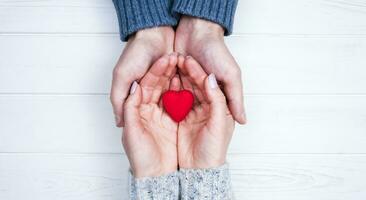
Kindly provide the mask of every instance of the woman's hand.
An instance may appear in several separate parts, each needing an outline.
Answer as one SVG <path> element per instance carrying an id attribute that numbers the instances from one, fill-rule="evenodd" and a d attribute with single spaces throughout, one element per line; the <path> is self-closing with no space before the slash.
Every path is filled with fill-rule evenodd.
<path id="1" fill-rule="evenodd" d="M 130 94 L 124 105 L 124 111 L 125 127 L 123 131 L 122 142 L 126 153 L 129 159 L 132 172 L 136 178 L 158 176 L 170 173 L 176 171 L 178 167 L 177 158 L 177 125 L 164 111 L 160 99 L 161 94 L 169 88 L 170 81 L 176 72 L 177 58 L 176 53 L 169 56 L 164 56 L 156 61 L 140 82 L 140 85 L 134 82 L 130 90 Z"/>
<path id="2" fill-rule="evenodd" d="M 160 27 L 144 29 L 139 31 L 134 35 L 130 37 L 127 44 L 114 69 L 112 85 L 110 98 L 112 103 L 116 121 L 116 125 L 120 127 L 124 125 L 123 114 L 123 105 L 128 94 L 128 90 L 133 81 L 141 79 L 152 64 L 159 58 L 166 54 L 173 52 L 174 38 L 175 33 L 171 27 L 165 26 L 160 26 Z"/>
<path id="3" fill-rule="evenodd" d="M 185 58 L 179 55 L 178 64 L 181 81 L 176 77 L 172 79 L 170 88 L 174 90 L 178 90 L 182 88 L 189 90 L 195 95 L 195 103 L 192 110 L 185 119 L 179 124 L 178 131 L 178 160 L 180 168 L 196 169 L 201 168 L 211 168 L 220 166 L 225 163 L 227 150 L 234 130 L 234 120 L 227 106 L 226 100 L 224 95 L 216 81 L 215 75 L 208 76 L 199 64 L 191 57 Z"/>

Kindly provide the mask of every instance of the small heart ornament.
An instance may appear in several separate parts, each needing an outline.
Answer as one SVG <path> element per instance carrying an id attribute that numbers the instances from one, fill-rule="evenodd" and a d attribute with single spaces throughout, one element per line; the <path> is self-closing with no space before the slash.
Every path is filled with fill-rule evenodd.
<path id="1" fill-rule="evenodd" d="M 162 96 L 162 102 L 165 110 L 168 114 L 174 121 L 178 123 L 184 119 L 190 111 L 193 105 L 194 99 L 194 97 L 192 93 L 188 90 L 183 90 L 179 91 L 167 90 Z"/>

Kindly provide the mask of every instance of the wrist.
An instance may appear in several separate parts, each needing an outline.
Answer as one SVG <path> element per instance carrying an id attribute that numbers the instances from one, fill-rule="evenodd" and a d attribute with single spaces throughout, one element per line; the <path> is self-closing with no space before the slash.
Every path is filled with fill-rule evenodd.
<path id="1" fill-rule="evenodd" d="M 224 32 L 225 32 L 224 28 L 220 25 L 216 23 L 203 19 L 197 17 L 193 17 L 185 15 L 183 15 L 180 20 L 179 25 L 177 31 L 178 32 L 182 33 L 183 32 L 196 35 L 198 37 L 205 37 L 210 36 L 222 38 L 224 37 Z"/>
<path id="2" fill-rule="evenodd" d="M 158 27 L 153 27 L 139 30 L 130 38 L 131 40 L 138 39 L 151 39 L 149 38 L 156 40 L 165 40 L 169 38 L 174 37 L 174 31 L 172 27 L 168 26 L 160 26 Z"/>
<path id="3" fill-rule="evenodd" d="M 221 166 L 225 164 L 225 159 L 223 158 L 220 158 L 216 159 L 202 161 L 199 161 L 195 162 L 194 167 L 192 168 L 202 169 L 206 169 L 215 168 Z"/>
<path id="4" fill-rule="evenodd" d="M 144 29 L 140 30 L 130 37 L 127 44 L 126 49 L 130 46 L 137 46 L 134 44 L 139 44 L 140 50 L 144 51 L 144 56 L 150 58 L 151 62 L 157 59 L 166 54 L 173 52 L 175 33 L 171 26 L 159 26 L 161 27 L 156 27 Z M 140 48 L 143 47 L 143 49 Z"/>
<path id="5" fill-rule="evenodd" d="M 142 168 L 140 169 L 131 167 L 131 171 L 134 177 L 136 178 L 153 177 L 157 177 L 169 174 L 177 171 L 177 167 L 159 166 L 161 167 L 149 168 Z"/>
<path id="6" fill-rule="evenodd" d="M 184 159 L 179 161 L 179 164 L 180 168 L 189 169 L 206 169 L 215 168 L 224 165 L 226 162 L 226 156 L 215 157 L 205 156 L 205 158 L 193 158 L 193 156 L 190 158 L 184 158 Z"/>

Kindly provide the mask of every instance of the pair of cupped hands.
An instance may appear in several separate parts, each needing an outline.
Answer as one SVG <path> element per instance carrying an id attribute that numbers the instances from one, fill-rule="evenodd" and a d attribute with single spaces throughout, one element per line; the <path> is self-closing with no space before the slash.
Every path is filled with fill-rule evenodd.
<path id="1" fill-rule="evenodd" d="M 232 133 L 233 119 L 242 124 L 246 121 L 243 103 L 243 94 L 240 68 L 224 43 L 224 29 L 218 24 L 194 17 L 182 16 L 176 29 L 166 26 L 143 29 L 131 36 L 113 72 L 111 98 L 117 126 L 124 127 L 124 136 L 123 143 L 130 161 L 132 170 L 137 177 L 161 175 L 176 170 L 177 166 L 185 168 L 206 168 L 218 166 L 224 162 L 225 153 Z M 170 87 L 174 90 L 185 89 L 192 90 L 195 96 L 195 104 L 186 119 L 178 124 L 172 121 L 165 113 L 159 101 L 162 92 Z M 207 82 L 208 73 L 214 73 L 223 89 L 224 97 L 217 87 L 210 91 Z M 210 95 L 219 95 L 214 99 L 220 101 L 220 106 L 213 108 L 217 102 L 212 99 Z M 214 75 L 210 75 L 211 84 L 215 82 Z M 181 54 L 171 54 L 174 51 Z M 131 87 L 132 94 L 128 94 Z M 193 56 L 187 58 L 187 54 Z M 177 71 L 179 76 L 174 75 Z M 138 80 L 139 84 L 133 82 Z M 226 103 L 223 103 L 226 96 Z M 219 114 L 214 112 L 224 112 Z"/>
<path id="2" fill-rule="evenodd" d="M 208 75 L 193 57 L 180 55 L 176 52 L 163 56 L 156 61 L 138 83 L 134 81 L 130 89 L 129 95 L 124 105 L 124 132 L 122 138 L 122 142 L 130 163 L 133 175 L 138 178 L 164 175 L 175 171 L 179 168 L 194 169 L 211 168 L 220 166 L 225 163 L 227 149 L 232 136 L 235 122 L 227 106 L 226 99 L 218 84 L 214 74 Z M 164 92 L 170 90 L 177 91 L 188 90 L 194 95 L 194 103 L 192 109 L 183 121 L 177 123 L 165 112 L 161 97 Z"/>

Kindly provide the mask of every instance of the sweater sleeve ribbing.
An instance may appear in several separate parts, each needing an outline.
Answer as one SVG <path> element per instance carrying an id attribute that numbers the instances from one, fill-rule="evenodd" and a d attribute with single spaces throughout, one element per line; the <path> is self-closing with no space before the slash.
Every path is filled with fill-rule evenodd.
<path id="1" fill-rule="evenodd" d="M 171 8 L 174 0 L 113 0 L 114 5 L 116 10 L 119 24 L 120 38 L 123 41 L 127 41 L 129 36 L 137 31 L 142 29 L 160 26 L 174 26 L 177 24 L 177 20 L 171 13 Z"/>
<path id="2" fill-rule="evenodd" d="M 179 200 L 179 181 L 178 172 L 174 172 L 169 174 L 157 177 L 150 177 L 142 178 L 138 179 L 133 177 L 130 170 L 130 199 L 133 200 Z"/>
<path id="3" fill-rule="evenodd" d="M 172 12 L 176 15 L 187 15 L 200 18 L 214 22 L 221 25 L 225 30 L 225 36 L 232 34 L 233 27 L 234 17 L 238 1 L 239 0 L 175 0 L 172 8 Z"/>
<path id="4" fill-rule="evenodd" d="M 206 169 L 181 169 L 179 175 L 180 185 L 181 199 L 184 200 L 232 200 L 233 196 L 230 177 L 229 171 L 228 164 L 224 164 L 224 165 L 216 168 Z"/>

